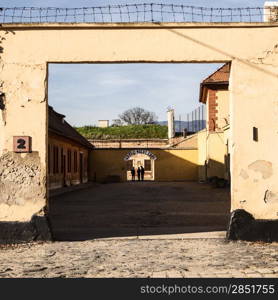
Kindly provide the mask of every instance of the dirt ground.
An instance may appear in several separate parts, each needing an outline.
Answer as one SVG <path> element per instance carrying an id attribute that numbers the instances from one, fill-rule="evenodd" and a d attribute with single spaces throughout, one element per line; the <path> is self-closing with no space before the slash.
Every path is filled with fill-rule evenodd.
<path id="1" fill-rule="evenodd" d="M 230 198 L 228 189 L 213 188 L 209 185 L 192 182 L 127 182 L 125 183 L 94 184 L 84 189 L 51 197 L 49 207 L 49 218 L 55 240 L 86 240 L 96 238 L 128 236 L 157 235 L 182 233 L 226 230 L 230 208 Z"/>

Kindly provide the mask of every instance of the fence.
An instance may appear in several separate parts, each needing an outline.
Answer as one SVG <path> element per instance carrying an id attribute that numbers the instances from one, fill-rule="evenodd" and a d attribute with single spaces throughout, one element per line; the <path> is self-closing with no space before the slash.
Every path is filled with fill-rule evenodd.
<path id="1" fill-rule="evenodd" d="M 187 119 L 186 124 L 187 124 L 186 128 L 188 132 L 197 132 L 205 128 L 206 126 L 206 114 L 205 105 L 202 105 L 200 106 L 191 112 L 187 114 Z"/>
<path id="2" fill-rule="evenodd" d="M 0 8 L 0 23 L 113 23 L 135 23 L 150 22 L 154 23 L 171 22 L 211 22 L 215 23 L 232 22 L 262 22 L 264 18 L 268 15 L 267 20 L 277 20 L 277 9 L 265 9 L 261 7 L 233 8 L 214 8 L 200 7 L 181 5 L 148 3 L 146 4 L 110 5 L 106 6 L 75 8 L 64 8 L 48 7 L 49 8 L 26 7 Z"/>

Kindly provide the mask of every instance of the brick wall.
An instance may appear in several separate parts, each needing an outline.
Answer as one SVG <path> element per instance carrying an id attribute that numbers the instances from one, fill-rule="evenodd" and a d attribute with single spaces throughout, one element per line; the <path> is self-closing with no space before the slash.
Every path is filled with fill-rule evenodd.
<path id="1" fill-rule="evenodd" d="M 208 123 L 209 131 L 215 131 L 215 130 L 217 127 L 217 111 L 218 113 L 217 107 L 218 105 L 216 99 L 217 101 L 217 91 L 215 90 L 209 89 L 208 92 L 208 105 L 209 103 L 208 112 Z"/>

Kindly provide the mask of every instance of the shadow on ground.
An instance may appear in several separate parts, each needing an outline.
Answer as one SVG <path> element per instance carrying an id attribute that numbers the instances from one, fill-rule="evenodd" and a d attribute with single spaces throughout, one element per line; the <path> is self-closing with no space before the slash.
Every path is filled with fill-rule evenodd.
<path id="1" fill-rule="evenodd" d="M 49 218 L 54 240 L 80 241 L 98 238 L 173 234 L 214 231 L 222 231 L 226 229 L 228 223 L 230 207 L 230 197 L 228 189 L 217 189 L 205 184 L 201 184 L 194 182 L 128 182 L 124 183 L 94 184 L 84 189 L 53 196 L 49 200 Z"/>

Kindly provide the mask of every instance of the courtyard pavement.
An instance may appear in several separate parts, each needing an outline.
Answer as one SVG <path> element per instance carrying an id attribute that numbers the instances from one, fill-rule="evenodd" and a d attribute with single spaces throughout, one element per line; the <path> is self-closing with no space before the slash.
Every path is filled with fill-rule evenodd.
<path id="1" fill-rule="evenodd" d="M 229 189 L 213 188 L 209 185 L 195 182 L 127 182 L 123 183 L 92 184 L 82 189 L 50 197 L 49 208 L 49 219 L 55 240 L 66 241 L 79 241 L 97 238 L 112 237 L 174 234 L 194 232 L 222 231 L 226 229 L 229 220 L 230 202 Z"/>

